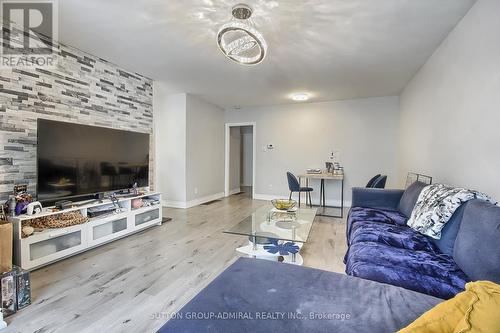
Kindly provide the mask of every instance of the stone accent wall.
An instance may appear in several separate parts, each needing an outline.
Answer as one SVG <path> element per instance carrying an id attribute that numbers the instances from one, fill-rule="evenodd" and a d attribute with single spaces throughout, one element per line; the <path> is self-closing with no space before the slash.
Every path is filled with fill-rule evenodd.
<path id="1" fill-rule="evenodd" d="M 0 69 L 0 200 L 5 200 L 12 191 L 14 184 L 28 183 L 30 192 L 34 194 L 36 190 L 36 152 L 37 138 L 36 119 L 40 118 L 84 124 L 102 126 L 151 134 L 150 171 L 150 184 L 153 184 L 153 80 L 138 74 L 130 72 L 104 60 L 71 47 L 58 44 L 59 61 L 56 69 Z"/>

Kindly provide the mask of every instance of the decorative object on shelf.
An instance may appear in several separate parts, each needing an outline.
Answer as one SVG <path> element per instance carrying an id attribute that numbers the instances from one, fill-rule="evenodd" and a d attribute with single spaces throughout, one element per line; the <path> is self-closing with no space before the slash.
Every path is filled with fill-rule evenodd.
<path id="1" fill-rule="evenodd" d="M 325 162 L 326 169 L 327 173 L 333 173 L 333 163 L 331 162 Z"/>
<path id="2" fill-rule="evenodd" d="M 0 294 L 1 308 L 4 315 L 6 317 L 13 314 L 17 311 L 16 292 L 16 283 L 15 279 L 16 275 L 14 271 L 10 271 L 1 275 L 0 282 L 0 290 L 1 290 Z"/>
<path id="3" fill-rule="evenodd" d="M 28 185 L 26 184 L 15 184 L 13 188 L 13 192 L 14 196 L 16 196 L 20 194 L 28 192 L 27 191 Z"/>
<path id="4" fill-rule="evenodd" d="M 281 199 L 273 199 L 271 202 L 274 207 L 279 210 L 287 211 L 295 207 L 297 203 L 295 200 Z"/>
<path id="5" fill-rule="evenodd" d="M 275 254 L 279 252 L 280 255 L 283 256 L 291 254 L 295 254 L 298 253 L 300 248 L 295 243 L 287 241 L 288 242 L 281 242 L 277 240 L 273 239 L 269 245 L 264 245 L 264 249 L 268 252 L 272 254 Z"/>
<path id="6" fill-rule="evenodd" d="M 38 214 L 42 212 L 42 206 L 40 202 L 36 201 L 34 202 L 32 202 L 27 205 L 27 214 L 30 215 Z"/>
<path id="7" fill-rule="evenodd" d="M 21 192 L 15 196 L 16 201 L 15 214 L 19 215 L 26 211 L 28 204 L 32 202 L 32 195 L 26 192 Z"/>
<path id="8" fill-rule="evenodd" d="M 319 168 L 310 168 L 306 169 L 306 172 L 309 174 L 321 174 L 322 172 L 323 171 Z"/>
<path id="9" fill-rule="evenodd" d="M 13 211 L 12 209 L 14 204 L 14 200 L 10 199 L 9 205 L 9 209 L 11 213 L 11 216 L 19 215 L 26 211 L 26 209 L 29 203 L 32 202 L 32 196 L 27 191 L 28 184 L 16 184 L 13 189 L 13 194 L 15 201 L 15 206 Z M 12 211 L 16 212 L 12 215 Z"/>
<path id="10" fill-rule="evenodd" d="M 17 310 L 21 310 L 31 304 L 31 294 L 30 275 L 29 271 L 26 271 L 16 266 L 16 279 L 17 301 Z"/>
<path id="11" fill-rule="evenodd" d="M 116 209 L 119 209 L 120 208 L 119 204 L 119 200 L 114 192 L 113 194 L 111 194 L 109 198 Z"/>
<path id="12" fill-rule="evenodd" d="M 132 193 L 135 195 L 138 195 L 139 191 L 138 189 L 138 185 L 136 181 L 133 185 L 132 189 Z"/>
<path id="13" fill-rule="evenodd" d="M 36 229 L 61 228 L 67 227 L 71 226 L 85 223 L 89 221 L 88 217 L 82 215 L 78 210 L 74 212 L 68 212 L 55 215 L 50 215 L 23 221 L 22 224 L 22 228 L 28 226 L 32 227 Z"/>
<path id="14" fill-rule="evenodd" d="M 33 227 L 29 226 L 23 226 L 21 232 L 22 230 L 22 234 L 23 238 L 31 236 L 35 231 L 35 229 Z"/>
<path id="15" fill-rule="evenodd" d="M 9 196 L 8 204 L 8 208 L 9 216 L 13 217 L 16 216 L 16 208 L 17 202 L 15 196 L 11 195 L 13 196 Z"/>
<path id="16" fill-rule="evenodd" d="M 252 14 L 252 10 L 248 5 L 242 4 L 238 4 L 232 8 L 232 20 L 221 26 L 217 34 L 217 43 L 219 48 L 226 57 L 237 63 L 245 65 L 253 65 L 258 64 L 263 61 L 267 53 L 267 44 L 260 32 L 256 30 L 255 25 L 251 19 Z"/>
<path id="17" fill-rule="evenodd" d="M 132 209 L 137 209 L 143 207 L 143 202 L 142 198 L 136 198 L 138 199 L 133 199 L 131 205 L 132 205 Z"/>

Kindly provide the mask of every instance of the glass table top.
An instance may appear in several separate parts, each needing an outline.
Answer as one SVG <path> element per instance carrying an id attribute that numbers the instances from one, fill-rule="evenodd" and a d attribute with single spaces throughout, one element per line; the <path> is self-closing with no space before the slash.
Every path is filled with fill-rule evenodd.
<path id="1" fill-rule="evenodd" d="M 255 211 L 252 215 L 246 218 L 239 223 L 224 232 L 225 233 L 248 236 L 252 239 L 252 236 L 256 236 L 259 243 L 259 238 L 266 240 L 267 238 L 297 242 L 306 243 L 316 214 L 316 209 L 304 208 L 299 208 L 292 212 L 285 212 L 276 210 L 273 206 L 263 206 Z"/>

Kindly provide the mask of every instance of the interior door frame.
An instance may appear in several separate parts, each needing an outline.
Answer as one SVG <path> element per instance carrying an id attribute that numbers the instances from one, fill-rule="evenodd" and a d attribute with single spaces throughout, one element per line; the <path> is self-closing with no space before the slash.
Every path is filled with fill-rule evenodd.
<path id="1" fill-rule="evenodd" d="M 253 145 L 252 150 L 252 198 L 256 197 L 255 196 L 256 170 L 256 145 L 257 139 L 256 122 L 242 122 L 240 123 L 225 123 L 225 180 L 224 193 L 225 197 L 228 197 L 230 192 L 229 185 L 230 153 L 230 127 L 252 126 Z"/>

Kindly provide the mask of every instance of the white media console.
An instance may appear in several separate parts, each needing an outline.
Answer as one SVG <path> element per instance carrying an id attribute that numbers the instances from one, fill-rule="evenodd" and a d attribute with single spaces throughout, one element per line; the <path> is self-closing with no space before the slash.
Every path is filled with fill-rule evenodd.
<path id="1" fill-rule="evenodd" d="M 30 270 L 44 266 L 48 264 L 129 235 L 155 225 L 161 225 L 162 221 L 161 194 L 156 192 L 150 192 L 145 194 L 129 197 L 118 198 L 118 204 L 122 211 L 92 218 L 86 223 L 63 228 L 45 229 L 24 238 L 22 236 L 22 222 L 28 220 L 46 216 L 70 212 L 79 211 L 83 216 L 87 216 L 87 210 L 99 206 L 113 204 L 109 199 L 54 212 L 51 208 L 44 208 L 41 213 L 34 215 L 22 215 L 10 218 L 14 227 L 14 261 L 17 266 Z M 158 204 L 134 209 L 132 203 L 132 199 L 147 198 L 158 200 Z"/>

